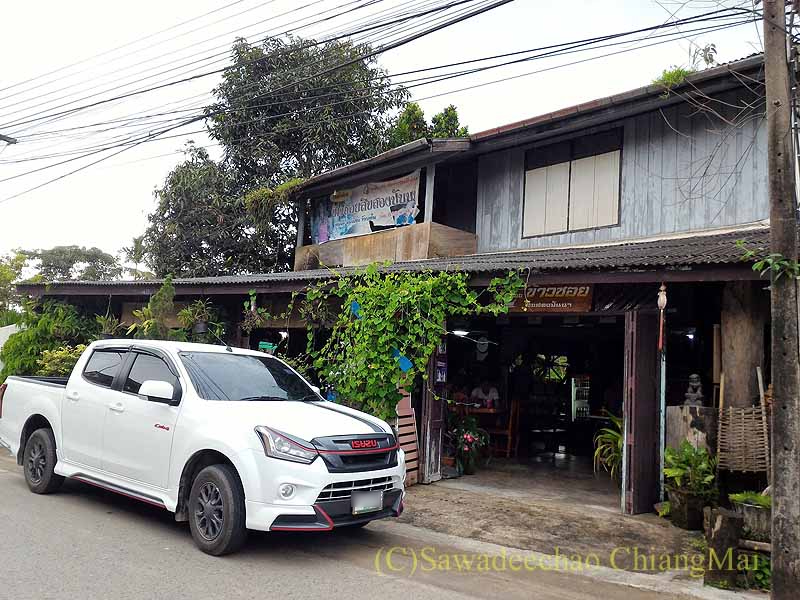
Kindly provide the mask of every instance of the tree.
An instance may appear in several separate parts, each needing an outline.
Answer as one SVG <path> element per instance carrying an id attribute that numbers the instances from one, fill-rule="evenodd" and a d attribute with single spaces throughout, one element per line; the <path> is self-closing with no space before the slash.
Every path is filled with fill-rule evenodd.
<path id="1" fill-rule="evenodd" d="M 96 247 L 88 248 L 72 245 L 22 252 L 26 257 L 33 260 L 38 260 L 38 279 L 46 281 L 69 280 L 112 280 L 119 277 L 122 273 L 122 268 L 116 258 Z"/>
<path id="2" fill-rule="evenodd" d="M 241 193 L 259 186 L 275 187 L 293 178 L 305 178 L 375 155 L 385 148 L 391 114 L 407 99 L 407 90 L 391 85 L 387 73 L 376 65 L 374 58 L 363 60 L 359 58 L 370 51 L 369 47 L 345 41 L 321 43 L 291 37 L 287 39 L 268 38 L 261 46 L 250 45 L 246 40 L 237 40 L 232 49 L 233 66 L 225 72 L 222 83 L 214 91 L 218 101 L 207 108 L 210 135 L 224 146 L 224 164 L 231 170 Z"/>
<path id="3" fill-rule="evenodd" d="M 359 60 L 370 48 L 339 41 L 318 44 L 310 40 L 290 39 L 270 39 L 258 46 L 239 39 L 232 48 L 233 64 L 224 74 L 222 83 L 214 90 L 217 101 L 207 108 L 209 134 L 223 146 L 223 159 L 215 163 L 204 150 L 189 146 L 186 160 L 174 168 L 156 194 L 158 203 L 141 242 L 145 262 L 157 275 L 202 276 L 288 270 L 292 267 L 298 210 L 286 192 L 301 179 L 369 157 L 385 149 L 391 114 L 404 103 L 408 92 L 390 84 L 385 71 L 377 67 L 373 59 Z M 138 263 L 135 243 L 128 251 L 128 259 Z"/>
<path id="4" fill-rule="evenodd" d="M 17 297 L 14 288 L 14 284 L 20 277 L 23 269 L 26 263 L 27 257 L 21 251 L 16 253 L 0 258 L 0 314 L 4 313 L 12 309 L 12 305 L 16 304 Z"/>
<path id="5" fill-rule="evenodd" d="M 415 102 L 409 102 L 398 116 L 389 133 L 389 146 L 393 148 L 429 136 L 429 130 L 422 108 Z"/>
<path id="6" fill-rule="evenodd" d="M 133 276 L 134 280 L 147 279 L 153 278 L 155 274 L 140 269 L 140 266 L 145 262 L 146 252 L 144 241 L 144 235 L 133 237 L 131 246 L 121 248 L 126 260 L 133 262 L 133 268 L 125 267 L 125 271 L 129 274 Z"/>
<path id="7" fill-rule="evenodd" d="M 430 130 L 432 138 L 447 138 L 466 137 L 469 135 L 467 126 L 460 126 L 459 118 L 456 107 L 451 104 L 440 112 L 433 116 Z"/>
<path id="8" fill-rule="evenodd" d="M 469 135 L 467 127 L 460 125 L 457 109 L 454 105 L 450 105 L 432 117 L 430 125 L 426 122 L 423 110 L 416 102 L 409 102 L 395 120 L 388 136 L 388 146 L 392 148 L 423 138 L 446 138 L 465 137 Z"/>
<path id="9" fill-rule="evenodd" d="M 146 264 L 161 278 L 170 273 L 177 277 L 195 277 L 288 269 L 285 264 L 277 265 L 275 246 L 282 242 L 262 238 L 242 199 L 231 194 L 230 190 L 236 187 L 231 176 L 224 166 L 212 160 L 206 150 L 190 145 L 186 151 L 186 160 L 169 173 L 162 187 L 154 192 L 159 204 L 148 217 L 149 224 L 144 234 L 142 242 Z"/>

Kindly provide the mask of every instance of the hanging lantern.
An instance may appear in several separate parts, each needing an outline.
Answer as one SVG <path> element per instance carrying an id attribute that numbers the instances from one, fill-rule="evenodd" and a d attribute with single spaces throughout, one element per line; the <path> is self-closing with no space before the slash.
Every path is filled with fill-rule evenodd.
<path id="1" fill-rule="evenodd" d="M 659 289 L 657 303 L 659 310 L 659 331 L 658 348 L 659 352 L 663 352 L 664 348 L 664 311 L 667 305 L 666 285 L 662 282 Z"/>
<path id="2" fill-rule="evenodd" d="M 666 286 L 662 283 L 659 288 L 657 304 L 659 309 L 663 312 L 667 305 L 667 301 Z"/>

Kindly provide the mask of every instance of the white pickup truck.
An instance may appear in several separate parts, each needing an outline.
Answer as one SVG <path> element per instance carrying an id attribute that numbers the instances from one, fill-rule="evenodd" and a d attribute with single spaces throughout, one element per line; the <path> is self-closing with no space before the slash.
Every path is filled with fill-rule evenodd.
<path id="1" fill-rule="evenodd" d="M 245 540 L 247 529 L 270 531 L 328 531 L 341 526 L 357 527 L 379 518 L 399 516 L 403 509 L 405 461 L 391 427 L 377 418 L 323 399 L 317 389 L 281 360 L 265 353 L 217 346 L 174 342 L 106 340 L 89 345 L 68 379 L 11 376 L 0 388 L 0 443 L 15 454 L 31 491 L 42 494 L 56 491 L 66 477 L 103 488 L 173 511 L 177 521 L 187 521 L 199 549 L 218 556 L 237 550 Z"/>

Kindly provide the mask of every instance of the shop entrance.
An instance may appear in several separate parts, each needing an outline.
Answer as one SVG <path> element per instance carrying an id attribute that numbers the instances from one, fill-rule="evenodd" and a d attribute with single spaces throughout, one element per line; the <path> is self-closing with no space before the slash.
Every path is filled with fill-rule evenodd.
<path id="1" fill-rule="evenodd" d="M 621 418 L 626 395 L 626 320 L 625 315 L 514 315 L 498 318 L 479 318 L 448 324 L 448 343 L 436 356 L 435 380 L 442 396 L 448 399 L 443 442 L 444 477 L 454 474 L 452 460 L 458 453 L 452 432 L 460 423 L 471 422 L 488 435 L 489 443 L 479 464 L 479 473 L 471 481 L 489 486 L 498 481 L 515 481 L 525 493 L 536 493 L 554 497 L 579 497 L 588 504 L 620 511 L 621 466 L 615 481 L 605 472 L 595 473 L 593 468 L 594 436 L 603 428 L 616 430 L 612 417 Z"/>

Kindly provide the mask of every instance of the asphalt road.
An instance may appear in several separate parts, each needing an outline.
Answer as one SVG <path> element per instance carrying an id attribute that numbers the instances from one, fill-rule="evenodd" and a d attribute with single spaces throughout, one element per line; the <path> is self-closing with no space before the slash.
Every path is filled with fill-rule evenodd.
<path id="1" fill-rule="evenodd" d="M 482 572 L 460 569 L 425 570 L 417 553 L 417 570 L 412 573 L 415 554 L 428 547 L 435 557 L 452 556 L 466 551 L 496 554 L 498 547 L 464 540 L 389 521 L 374 523 L 362 531 L 320 534 L 252 533 L 245 548 L 237 554 L 222 558 L 209 557 L 194 547 L 186 524 L 176 524 L 170 513 L 83 484 L 68 481 L 60 492 L 46 497 L 29 493 L 20 470 L 7 452 L 0 448 L 0 600 L 55 599 L 184 599 L 201 600 L 245 598 L 345 598 L 359 600 L 425 598 L 477 598 L 585 600 L 600 598 L 622 598 L 626 600 L 677 599 L 686 596 L 632 588 L 571 573 L 536 570 Z M 397 547 L 389 561 L 385 554 Z"/>

